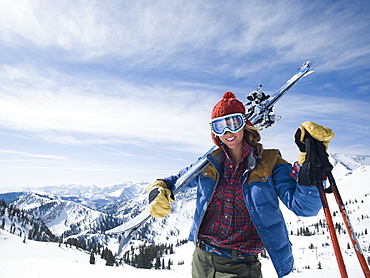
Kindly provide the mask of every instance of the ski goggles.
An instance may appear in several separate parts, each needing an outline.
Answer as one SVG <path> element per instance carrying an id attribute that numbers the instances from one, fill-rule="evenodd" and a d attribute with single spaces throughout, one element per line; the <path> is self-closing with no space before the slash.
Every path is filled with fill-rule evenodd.
<path id="1" fill-rule="evenodd" d="M 239 113 L 233 113 L 235 114 L 231 114 L 213 119 L 210 123 L 210 127 L 212 132 L 216 135 L 221 136 L 227 132 L 228 131 L 235 133 L 241 130 L 245 125 L 247 121 L 245 114 Z"/>

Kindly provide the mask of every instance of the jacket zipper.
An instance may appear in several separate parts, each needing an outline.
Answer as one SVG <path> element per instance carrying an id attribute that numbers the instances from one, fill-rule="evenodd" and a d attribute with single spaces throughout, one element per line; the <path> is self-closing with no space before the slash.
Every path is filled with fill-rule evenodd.
<path id="1" fill-rule="evenodd" d="M 196 233 L 196 241 L 198 238 L 199 230 L 201 226 L 203 220 L 207 210 L 211 202 L 211 200 L 214 194 L 216 187 L 218 184 L 220 176 L 220 172 L 217 169 L 217 168 L 213 162 L 207 157 L 207 159 L 212 166 L 215 167 L 216 170 L 218 175 L 217 174 L 217 179 L 212 193 L 211 196 L 212 196 L 208 203 L 206 208 L 200 220 Z"/>

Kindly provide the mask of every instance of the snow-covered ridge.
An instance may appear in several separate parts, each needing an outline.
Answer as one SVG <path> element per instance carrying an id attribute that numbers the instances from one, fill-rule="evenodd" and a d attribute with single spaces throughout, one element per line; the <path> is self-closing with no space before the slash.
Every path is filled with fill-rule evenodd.
<path id="1" fill-rule="evenodd" d="M 357 168 L 363 165 L 370 165 L 370 156 L 368 155 L 362 155 L 348 154 L 334 153 L 330 153 L 330 155 L 334 161 L 336 161 L 340 162 L 348 167 L 352 169 Z"/>
<path id="2" fill-rule="evenodd" d="M 88 186 L 71 184 L 69 185 L 53 186 L 41 187 L 36 190 L 41 193 L 49 193 L 54 194 L 57 196 L 70 197 L 68 196 L 79 197 L 88 199 L 111 198 L 116 198 L 120 200 L 127 200 L 125 199 L 136 197 L 145 192 L 145 188 L 148 183 L 142 182 L 134 183 L 130 181 L 124 183 L 103 188 L 95 186 L 96 185 Z"/>
<path id="3" fill-rule="evenodd" d="M 89 232 L 93 231 L 96 232 L 102 229 L 100 227 L 101 224 L 107 216 L 103 213 L 86 207 L 76 202 L 64 200 L 50 194 L 46 195 L 33 192 L 27 192 L 14 202 L 12 204 L 18 208 L 27 212 L 28 214 L 37 219 L 41 219 L 47 226 L 53 234 L 57 236 L 76 234 L 87 231 Z"/>
<path id="4" fill-rule="evenodd" d="M 365 169 L 370 168 L 370 156 L 366 155 L 341 154 L 339 153 L 330 153 L 329 156 L 329 160 L 333 166 L 333 174 L 336 179 L 339 180 L 348 175 L 350 175 L 357 169 L 361 168 Z"/>

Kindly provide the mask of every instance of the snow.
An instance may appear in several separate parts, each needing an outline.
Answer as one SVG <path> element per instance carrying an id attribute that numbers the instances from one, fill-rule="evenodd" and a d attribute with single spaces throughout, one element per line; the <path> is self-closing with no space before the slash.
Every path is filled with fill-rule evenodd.
<path id="1" fill-rule="evenodd" d="M 156 270 L 136 269 L 126 265 L 118 267 L 113 267 L 105 266 L 105 260 L 101 260 L 99 256 L 95 256 L 97 261 L 94 266 L 89 263 L 90 254 L 78 250 L 74 247 L 66 247 L 63 243 L 60 248 L 58 243 L 49 243 L 32 241 L 28 240 L 24 244 L 22 238 L 13 235 L 0 229 L 0 247 L 2 251 L 0 257 L 0 271 L 1 277 L 23 278 L 26 277 L 52 277 L 56 278 L 63 277 L 112 277 L 135 277 L 139 276 L 146 277 L 150 275 L 152 278 L 159 277 L 189 277 L 189 265 L 185 266 L 176 266 L 177 270 Z M 191 258 L 191 246 L 189 245 L 181 249 L 181 255 L 187 258 Z"/>
<path id="2" fill-rule="evenodd" d="M 92 266 L 89 262 L 90 255 L 86 252 L 78 250 L 74 247 L 67 247 L 63 244 L 59 247 L 59 243 L 51 243 L 39 242 L 28 240 L 24 243 L 22 238 L 13 235 L 3 230 L 0 230 L 0 263 L 0 269 L 1 277 L 23 278 L 24 277 L 52 277 L 56 278 L 69 277 L 112 277 L 146 277 L 149 275 L 153 278 L 174 278 L 191 277 L 191 261 L 194 245 L 190 242 L 177 248 L 175 254 L 167 256 L 165 259 L 171 258 L 174 263 L 171 270 L 156 270 L 138 269 L 125 265 L 117 267 L 105 266 L 105 260 L 102 260 L 99 256 L 95 256 L 96 260 L 96 264 Z M 340 276 L 335 258 L 333 258 L 331 246 L 324 248 L 309 250 L 307 247 L 311 241 L 318 245 L 323 240 L 327 242 L 326 237 L 291 237 L 295 252 L 296 262 L 303 266 L 310 266 L 310 269 L 303 269 L 302 272 L 293 272 L 288 277 L 295 278 L 313 278 L 332 278 Z M 362 271 L 358 264 L 356 256 L 346 252 L 345 260 L 349 277 L 363 277 Z M 267 259 L 262 259 L 262 266 L 263 276 L 269 278 L 277 277 L 271 262 Z M 320 261 L 325 269 L 321 270 L 317 270 L 318 262 L 316 258 L 318 252 L 322 253 Z M 178 261 L 184 261 L 184 265 L 178 265 Z M 341 241 L 346 241 L 343 236 Z"/>
<path id="3" fill-rule="evenodd" d="M 63 224 L 68 217 L 67 211 L 63 210 L 59 212 L 58 216 L 54 219 L 52 221 L 48 222 L 48 226 L 51 231 L 55 234 L 58 235 L 62 234 L 64 231 L 68 230 L 68 227 L 65 225 L 61 225 L 62 222 Z"/>

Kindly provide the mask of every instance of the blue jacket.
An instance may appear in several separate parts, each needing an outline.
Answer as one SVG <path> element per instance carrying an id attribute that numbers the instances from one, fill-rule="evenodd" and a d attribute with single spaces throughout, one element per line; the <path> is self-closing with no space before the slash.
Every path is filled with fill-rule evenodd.
<path id="1" fill-rule="evenodd" d="M 298 216 L 316 216 L 322 206 L 318 190 L 316 187 L 310 187 L 300 186 L 290 175 L 291 169 L 291 165 L 281 158 L 278 150 L 263 150 L 262 159 L 256 164 L 256 157 L 252 154 L 248 159 L 249 168 L 245 171 L 242 188 L 244 195 L 246 206 L 253 222 L 268 252 L 279 277 L 287 275 L 292 271 L 294 262 L 291 245 L 288 236 L 288 231 L 282 214 L 279 207 L 279 199 L 292 211 Z M 210 153 L 206 154 L 207 158 L 210 163 L 188 186 L 197 187 L 197 195 L 195 212 L 193 222 L 190 233 L 189 240 L 196 242 L 201 223 L 219 180 L 222 170 L 222 165 L 225 158 L 225 154 L 220 148 Z M 165 179 L 171 190 L 175 189 L 174 187 L 176 180 L 192 166 L 181 170 L 178 175 L 169 177 Z"/>

